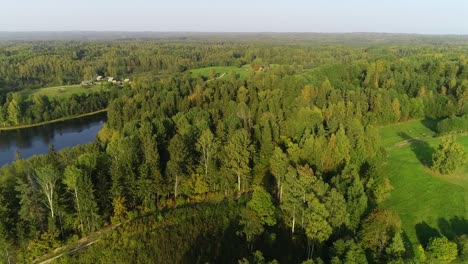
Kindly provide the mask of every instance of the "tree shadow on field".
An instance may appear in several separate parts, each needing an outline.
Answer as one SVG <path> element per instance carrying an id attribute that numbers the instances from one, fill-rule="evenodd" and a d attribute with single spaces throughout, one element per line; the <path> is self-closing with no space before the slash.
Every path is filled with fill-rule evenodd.
<path id="1" fill-rule="evenodd" d="M 429 144 L 429 143 L 424 140 L 419 139 L 411 137 L 407 133 L 403 132 L 399 132 L 398 134 L 401 138 L 405 140 L 407 144 L 409 144 L 411 149 L 416 155 L 417 159 L 425 166 L 430 167 L 432 164 L 432 156 L 434 151 L 435 151 Z"/>
<path id="2" fill-rule="evenodd" d="M 438 120 L 430 119 L 424 119 L 422 120 L 421 121 L 421 122 L 424 126 L 432 131 L 437 133 L 437 128 Z"/>
<path id="3" fill-rule="evenodd" d="M 431 238 L 444 236 L 453 241 L 459 237 L 463 235 L 468 235 L 468 221 L 464 217 L 456 216 L 450 219 L 440 218 L 438 220 L 438 229 L 430 226 L 424 221 L 417 224 L 415 226 L 416 235 L 420 244 L 425 248 L 426 248 Z"/>
<path id="4" fill-rule="evenodd" d="M 441 236 L 440 232 L 436 229 L 430 226 L 424 221 L 415 225 L 416 235 L 420 244 L 425 248 L 429 242 L 430 239 L 434 237 L 441 237 Z"/>
<path id="5" fill-rule="evenodd" d="M 468 222 L 465 218 L 457 216 L 454 217 L 448 220 L 441 218 L 438 220 L 438 224 L 439 228 L 440 229 L 442 234 L 451 240 L 459 236 L 468 234 Z"/>

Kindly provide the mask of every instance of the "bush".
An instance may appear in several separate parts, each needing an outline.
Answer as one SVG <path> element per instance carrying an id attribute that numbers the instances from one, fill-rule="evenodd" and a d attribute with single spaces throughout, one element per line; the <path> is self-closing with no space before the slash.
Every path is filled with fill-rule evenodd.
<path id="1" fill-rule="evenodd" d="M 186 203 L 186 199 L 184 197 L 180 196 L 179 195 L 176 199 L 176 204 L 177 206 L 181 206 L 185 204 Z"/>
<path id="2" fill-rule="evenodd" d="M 452 132 L 456 133 L 460 133 L 467 132 L 468 130 L 468 115 L 465 115 L 460 117 L 454 116 L 441 120 L 437 125 L 437 132 L 441 134 L 446 134 Z"/>
<path id="3" fill-rule="evenodd" d="M 431 238 L 431 239 L 427 247 L 427 251 L 429 252 L 431 259 L 435 260 L 438 263 L 448 263 L 456 259 L 458 254 L 457 245 L 456 243 L 449 241 L 446 237 L 443 237 L 439 238 Z"/>
<path id="4" fill-rule="evenodd" d="M 433 161 L 432 168 L 437 171 L 443 174 L 449 174 L 454 172 L 466 162 L 466 155 L 463 146 L 457 143 L 454 136 L 450 135 L 441 138 L 441 142 L 437 150 L 433 154 Z"/>

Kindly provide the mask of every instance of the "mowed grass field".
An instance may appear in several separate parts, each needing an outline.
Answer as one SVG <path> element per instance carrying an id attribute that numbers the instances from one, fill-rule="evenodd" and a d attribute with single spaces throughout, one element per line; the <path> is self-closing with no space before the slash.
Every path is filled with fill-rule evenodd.
<path id="1" fill-rule="evenodd" d="M 230 66 L 219 66 L 207 67 L 196 69 L 194 69 L 190 70 L 192 76 L 195 77 L 200 76 L 209 77 L 212 70 L 216 71 L 216 77 L 224 76 L 220 79 L 225 78 L 227 78 L 227 75 L 232 71 L 237 72 L 235 73 L 239 75 L 239 78 L 244 79 L 245 79 L 248 74 L 251 70 L 250 64 L 246 64 L 248 65 L 243 65 L 242 67 Z"/>
<path id="2" fill-rule="evenodd" d="M 84 87 L 80 85 L 69 85 L 63 86 L 47 87 L 36 89 L 29 89 L 21 91 L 21 94 L 26 98 L 32 95 L 45 95 L 51 97 L 67 97 L 73 94 L 82 94 L 94 92 L 103 89 L 100 84 L 99 84 L 88 87 Z"/>
<path id="3" fill-rule="evenodd" d="M 425 247 L 430 237 L 444 235 L 451 239 L 458 235 L 468 234 L 468 163 L 453 175 L 437 175 L 429 169 L 433 152 L 441 141 L 433 131 L 436 121 L 415 120 L 408 122 L 379 128 L 382 144 L 386 147 L 388 158 L 388 176 L 394 188 L 388 200 L 384 202 L 382 206 L 397 211 L 401 217 L 403 228 L 412 244 L 420 243 Z M 468 152 L 468 135 L 459 135 L 456 140 L 465 147 L 465 151 Z"/>

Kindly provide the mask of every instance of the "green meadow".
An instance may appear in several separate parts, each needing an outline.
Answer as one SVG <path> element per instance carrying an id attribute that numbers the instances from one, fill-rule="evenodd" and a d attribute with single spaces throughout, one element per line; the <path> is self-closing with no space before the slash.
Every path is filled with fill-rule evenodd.
<path id="1" fill-rule="evenodd" d="M 61 86 L 47 87 L 36 89 L 29 89 L 21 91 L 21 93 L 24 97 L 28 97 L 31 95 L 45 95 L 51 97 L 66 97 L 70 96 L 74 94 L 82 94 L 94 92 L 103 89 L 100 84 L 86 87 L 79 85 L 69 85 Z"/>
<path id="2" fill-rule="evenodd" d="M 436 121 L 420 120 L 415 120 L 407 122 L 383 127 L 379 129 L 382 144 L 386 147 L 388 158 L 388 176 L 394 188 L 389 198 L 382 206 L 397 211 L 401 217 L 403 228 L 407 235 L 410 242 L 414 244 L 419 243 L 426 245 L 430 237 L 443 235 L 451 239 L 458 235 L 468 234 L 468 164 L 452 175 L 438 175 L 430 170 L 432 155 L 440 141 L 434 129 Z M 468 135 L 459 135 L 456 140 L 463 145 L 468 153 Z"/>
<path id="3" fill-rule="evenodd" d="M 251 70 L 250 64 L 246 64 L 248 65 L 243 65 L 242 67 L 230 66 L 219 66 L 207 67 L 190 70 L 191 73 L 193 77 L 202 76 L 206 77 L 207 78 L 209 77 L 212 70 L 214 70 L 216 74 L 216 78 L 227 78 L 227 75 L 232 71 L 234 71 L 237 75 L 238 73 L 239 78 L 244 79 L 248 75 Z"/>

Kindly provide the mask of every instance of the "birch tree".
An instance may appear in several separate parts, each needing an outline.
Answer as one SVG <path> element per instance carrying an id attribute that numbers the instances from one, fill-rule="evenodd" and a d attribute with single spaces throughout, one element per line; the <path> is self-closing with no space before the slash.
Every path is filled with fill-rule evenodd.
<path id="1" fill-rule="evenodd" d="M 213 134 L 210 129 L 205 129 L 201 134 L 197 141 L 197 149 L 201 152 L 202 156 L 203 165 L 205 173 L 205 177 L 208 177 L 208 170 L 214 153 L 216 148 L 216 142 Z"/>
<path id="2" fill-rule="evenodd" d="M 35 170 L 36 179 L 43 192 L 46 197 L 45 205 L 49 208 L 52 221 L 55 217 L 55 211 L 57 200 L 57 192 L 56 194 L 57 189 L 58 181 L 60 177 L 58 170 L 49 164 Z"/>
<path id="3" fill-rule="evenodd" d="M 251 170 L 249 165 L 251 156 L 251 142 L 248 133 L 244 130 L 236 130 L 233 134 L 228 140 L 227 144 L 224 147 L 225 157 L 225 163 L 227 168 L 231 173 L 237 177 L 237 184 L 238 190 L 240 193 L 242 185 L 241 182 L 247 178 Z"/>

